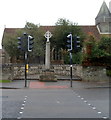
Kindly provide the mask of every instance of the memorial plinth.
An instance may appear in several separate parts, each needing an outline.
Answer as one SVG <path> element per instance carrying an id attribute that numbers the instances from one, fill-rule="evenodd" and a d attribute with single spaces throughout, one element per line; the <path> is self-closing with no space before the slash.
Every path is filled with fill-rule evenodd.
<path id="1" fill-rule="evenodd" d="M 47 70 L 43 70 L 41 75 L 40 76 L 39 80 L 43 82 L 57 82 L 57 79 L 56 75 L 55 75 L 53 70 L 49 69 Z"/>
<path id="2" fill-rule="evenodd" d="M 50 43 L 49 39 L 50 37 L 51 39 L 52 35 L 49 31 L 47 31 L 44 36 L 45 36 L 46 39 L 47 37 L 46 45 L 45 58 L 45 69 L 43 70 L 41 76 L 40 74 L 39 80 L 45 82 L 57 82 L 57 78 L 55 74 L 54 75 L 54 70 L 51 70 L 50 67 Z"/>

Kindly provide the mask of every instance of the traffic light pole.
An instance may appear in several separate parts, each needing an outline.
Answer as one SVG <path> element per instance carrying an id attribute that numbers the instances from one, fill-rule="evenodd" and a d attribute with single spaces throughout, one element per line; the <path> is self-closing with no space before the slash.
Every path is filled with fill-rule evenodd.
<path id="1" fill-rule="evenodd" d="M 24 57 L 25 71 L 25 79 L 24 77 L 25 81 L 25 87 L 27 87 L 27 80 L 28 66 L 28 52 L 31 52 L 33 47 L 34 46 L 32 46 L 34 42 L 33 41 L 34 38 L 30 35 L 29 35 L 26 33 L 24 33 L 22 37 L 18 37 L 18 41 L 19 39 L 18 44 L 18 49 L 22 49 L 20 50 L 24 51 Z"/>
<path id="2" fill-rule="evenodd" d="M 71 82 L 70 87 L 72 87 L 72 52 L 70 50 L 70 84 Z"/>
<path id="3" fill-rule="evenodd" d="M 70 84 L 71 82 L 70 87 L 72 87 L 72 37 L 73 37 L 71 33 L 67 36 L 68 40 L 67 39 L 68 46 L 67 44 L 69 54 L 70 56 Z M 74 44 L 75 54 L 77 52 L 77 48 L 80 48 L 80 39 L 79 41 L 80 37 L 79 36 L 75 36 L 74 39 Z"/>
<path id="4" fill-rule="evenodd" d="M 28 54 L 26 50 L 25 53 L 25 87 L 27 87 L 27 68 L 28 58 Z"/>
<path id="5" fill-rule="evenodd" d="M 71 33 L 67 36 L 68 40 L 67 41 L 68 45 L 66 46 L 70 49 L 68 49 L 70 58 L 70 87 L 72 87 L 72 34 Z"/>

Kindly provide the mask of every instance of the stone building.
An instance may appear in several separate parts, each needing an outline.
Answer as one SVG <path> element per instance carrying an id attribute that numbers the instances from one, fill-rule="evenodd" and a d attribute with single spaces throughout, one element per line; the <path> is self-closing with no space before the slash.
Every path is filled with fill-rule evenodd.
<path id="1" fill-rule="evenodd" d="M 100 40 L 101 36 L 105 35 L 110 36 L 111 36 L 111 1 L 110 4 L 110 8 L 108 8 L 108 7 L 105 2 L 106 1 L 104 1 L 95 19 L 95 25 L 85 25 L 79 26 L 82 30 L 86 36 L 87 36 L 91 35 L 95 37 L 96 40 Z M 10 35 L 14 34 L 17 29 L 20 29 L 18 28 L 5 28 L 4 30 L 4 34 L 10 34 Z M 44 31 L 45 32 L 49 30 L 50 32 L 54 32 L 53 31 L 55 28 L 55 26 L 40 26 Z M 53 61 L 54 59 L 56 63 L 57 62 L 55 58 L 57 57 L 53 55 L 54 51 L 55 53 L 56 51 L 55 52 L 53 48 L 51 55 L 52 57 L 52 61 L 55 62 Z M 7 56 L 7 54 L 3 57 L 6 57 L 6 61 L 4 62 L 9 62 L 9 59 L 5 56 Z"/>
<path id="2" fill-rule="evenodd" d="M 4 49 L 0 49 L 0 65 L 3 64 L 11 62 L 9 60 L 10 58 L 6 51 Z"/>
<path id="3" fill-rule="evenodd" d="M 111 13 L 105 2 L 104 1 L 97 16 L 95 19 L 96 26 L 100 34 L 111 34 Z"/>

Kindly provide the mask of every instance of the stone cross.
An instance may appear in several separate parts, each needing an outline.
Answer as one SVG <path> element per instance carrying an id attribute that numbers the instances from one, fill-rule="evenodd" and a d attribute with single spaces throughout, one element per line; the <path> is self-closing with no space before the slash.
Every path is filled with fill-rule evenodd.
<path id="1" fill-rule="evenodd" d="M 49 40 L 52 36 L 51 32 L 47 31 L 44 35 L 47 40 L 46 43 L 46 47 L 45 60 L 45 69 L 50 69 L 50 41 Z"/>
<path id="2" fill-rule="evenodd" d="M 49 42 L 49 38 L 53 37 L 52 36 L 51 32 L 47 31 L 44 35 L 46 39 L 47 37 L 47 42 Z"/>

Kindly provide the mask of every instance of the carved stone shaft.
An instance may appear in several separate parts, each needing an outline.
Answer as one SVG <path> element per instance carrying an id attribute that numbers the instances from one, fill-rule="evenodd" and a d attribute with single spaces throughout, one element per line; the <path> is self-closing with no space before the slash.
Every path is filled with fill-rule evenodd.
<path id="1" fill-rule="evenodd" d="M 50 69 L 50 42 L 46 42 L 46 48 L 45 61 L 45 69 Z"/>

